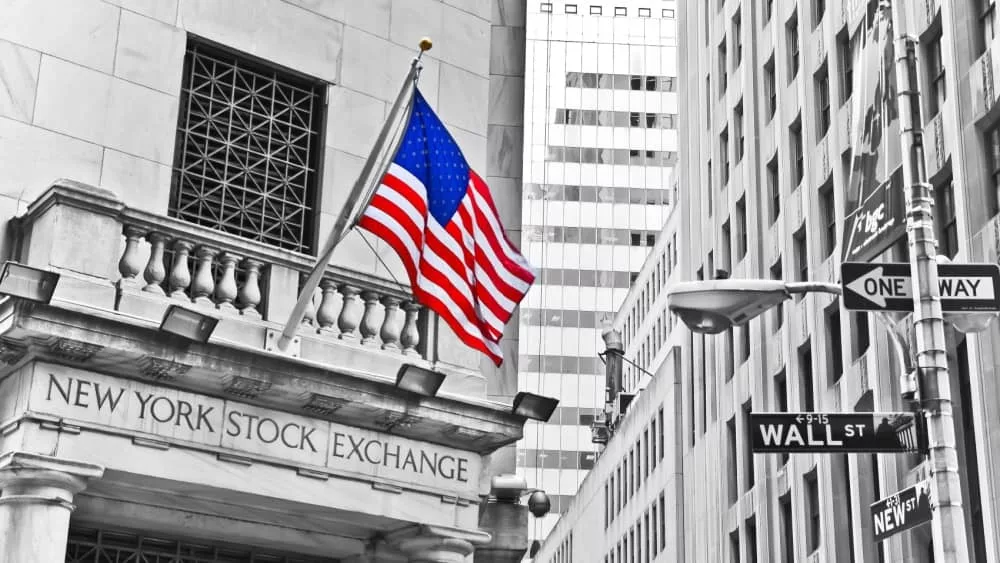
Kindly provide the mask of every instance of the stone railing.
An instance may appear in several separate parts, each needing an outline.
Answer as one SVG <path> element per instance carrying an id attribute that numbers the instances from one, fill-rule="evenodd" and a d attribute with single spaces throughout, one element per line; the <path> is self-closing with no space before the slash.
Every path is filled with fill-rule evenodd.
<path id="1" fill-rule="evenodd" d="M 174 219 L 126 208 L 122 213 L 124 249 L 118 262 L 121 289 L 141 291 L 229 314 L 284 324 L 306 275 L 313 265 L 311 257 L 279 249 Z M 363 345 L 415 355 L 420 342 L 418 319 L 421 308 L 413 299 L 407 288 L 331 265 L 306 309 L 302 330 L 333 338 L 358 341 Z"/>

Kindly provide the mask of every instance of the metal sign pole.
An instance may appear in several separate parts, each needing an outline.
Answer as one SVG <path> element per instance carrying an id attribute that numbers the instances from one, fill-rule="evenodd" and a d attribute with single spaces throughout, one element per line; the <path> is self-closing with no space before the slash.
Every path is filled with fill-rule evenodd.
<path id="1" fill-rule="evenodd" d="M 898 105 L 907 214 L 907 229 L 912 273 L 917 366 L 920 376 L 922 406 L 926 412 L 932 484 L 936 501 L 932 526 L 935 561 L 965 563 L 970 561 L 961 491 L 952 402 L 951 398 L 943 318 L 939 293 L 935 235 L 932 211 L 933 201 L 933 187 L 926 182 L 922 148 L 922 124 L 916 75 L 916 38 L 908 36 L 901 12 L 904 2 L 897 0 L 891 6 Z"/>

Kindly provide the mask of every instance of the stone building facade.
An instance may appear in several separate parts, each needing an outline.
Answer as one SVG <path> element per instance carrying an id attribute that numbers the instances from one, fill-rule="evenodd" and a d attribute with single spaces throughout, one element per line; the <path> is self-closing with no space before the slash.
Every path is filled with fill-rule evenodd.
<path id="1" fill-rule="evenodd" d="M 492 475 L 514 471 L 514 445 L 525 419 L 511 414 L 517 351 L 516 322 L 502 343 L 509 361 L 499 370 L 460 344 L 448 328 L 412 300 L 400 262 L 382 242 L 352 232 L 338 249 L 296 339 L 284 351 L 274 345 L 316 253 L 340 212 L 424 35 L 436 43 L 423 59 L 419 87 L 457 139 L 472 167 L 486 177 L 511 239 L 519 241 L 524 38 L 524 5 L 516 0 L 239 0 L 18 0 L 0 3 L 0 238 L 4 258 L 60 275 L 48 304 L 11 297 L 0 302 L 0 560 L 87 563 L 118 557 L 172 555 L 180 561 L 437 561 L 517 559 L 526 546 L 525 510 L 503 520 L 521 526 L 512 530 L 481 529 L 480 521 L 497 521 L 485 499 Z M 160 324 L 175 304 L 219 319 L 208 342 L 194 342 L 165 333 Z M 423 397 L 395 388 L 396 372 L 405 363 L 436 370 L 448 376 L 436 397 Z"/>

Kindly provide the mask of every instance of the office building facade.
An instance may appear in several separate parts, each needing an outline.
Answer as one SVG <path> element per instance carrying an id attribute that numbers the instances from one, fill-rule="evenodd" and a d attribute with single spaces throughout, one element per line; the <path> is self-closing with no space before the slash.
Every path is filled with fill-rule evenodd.
<path id="1" fill-rule="evenodd" d="M 385 561 L 519 560 L 527 545 L 527 508 L 483 502 L 495 474 L 514 472 L 514 446 L 525 419 L 512 413 L 518 327 L 508 332 L 506 369 L 496 370 L 415 302 L 398 259 L 383 245 L 354 231 L 337 249 L 293 341 L 280 347 L 278 337 L 389 111 L 423 36 L 433 37 L 435 47 L 423 56 L 419 86 L 461 146 L 470 165 L 487 179 L 507 230 L 516 241 L 520 230 L 521 119 L 522 74 L 524 3 L 515 2 L 378 2 L 50 0 L 0 3 L 0 211 L 3 257 L 29 269 L 7 264 L 0 292 L 0 561 L 41 563 L 168 560 L 187 563 Z M 446 374 L 441 389 L 426 396 L 396 382 L 405 365 Z"/>
<path id="2" fill-rule="evenodd" d="M 603 366 L 599 357 L 602 324 L 612 318 L 656 240 L 672 197 L 667 183 L 677 158 L 677 99 L 674 2 L 567 2 L 530 2 L 528 6 L 525 66 L 522 249 L 542 275 L 521 306 L 519 361 L 519 388 L 560 398 L 558 414 L 547 424 L 529 425 L 518 450 L 518 472 L 526 477 L 530 488 L 544 489 L 553 500 L 553 512 L 533 527 L 535 536 L 542 538 L 575 493 L 595 458 L 589 426 L 604 404 Z"/>
<path id="3" fill-rule="evenodd" d="M 539 551 L 536 561 L 591 561 L 597 553 L 607 562 L 684 561 L 698 562 L 775 561 L 932 561 L 934 547 L 930 524 L 877 541 L 869 505 L 930 476 L 924 456 L 913 454 L 751 454 L 750 412 L 879 412 L 908 410 L 899 377 L 906 369 L 896 358 L 884 322 L 875 315 L 845 309 L 833 294 L 812 293 L 788 300 L 745 325 L 714 336 L 696 334 L 674 321 L 678 361 L 657 370 L 654 380 L 638 398 L 572 505 Z M 754 1 L 683 2 L 679 8 L 681 116 L 679 192 L 680 279 L 747 278 L 839 282 L 851 148 L 851 115 L 856 54 L 869 2 Z M 994 1 L 891 3 L 906 10 L 911 33 L 920 39 L 917 52 L 926 173 L 934 189 L 938 252 L 957 262 L 997 262 L 997 157 L 996 12 Z M 995 350 L 1000 336 L 995 324 L 982 333 L 964 334 L 948 323 L 945 331 L 970 561 L 1000 561 L 996 459 L 1000 459 Z M 663 406 L 667 462 L 649 473 L 630 453 Z M 906 263 L 909 249 L 902 238 L 875 260 Z M 898 313 L 893 320 L 906 333 L 911 317 Z"/>

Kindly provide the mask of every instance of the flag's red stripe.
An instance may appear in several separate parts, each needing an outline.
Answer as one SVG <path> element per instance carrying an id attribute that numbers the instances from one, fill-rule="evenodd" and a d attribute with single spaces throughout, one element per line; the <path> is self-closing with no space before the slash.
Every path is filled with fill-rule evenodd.
<path id="1" fill-rule="evenodd" d="M 379 209 L 394 219 L 406 232 L 410 239 L 414 242 L 414 246 L 419 250 L 423 239 L 423 235 L 419 227 L 415 224 L 409 215 L 390 200 L 377 193 L 372 200 L 371 206 Z"/>
<path id="2" fill-rule="evenodd" d="M 520 265 L 510 253 L 516 251 L 516 247 L 507 236 L 503 229 L 499 214 L 494 204 L 487 185 L 474 171 L 470 171 L 471 184 L 485 203 L 488 209 L 484 210 L 478 206 L 474 206 L 477 213 L 477 221 L 498 257 L 510 272 L 530 284 L 534 282 L 534 274 Z M 484 216 L 479 218 L 478 214 L 489 212 L 494 219 L 499 231 L 494 230 Z M 501 238 L 506 244 L 500 243 Z"/>
<path id="3" fill-rule="evenodd" d="M 434 296 L 427 293 L 419 288 L 415 287 L 414 292 L 419 301 L 442 317 L 453 329 L 460 340 L 468 346 L 481 352 L 488 356 L 498 367 L 502 362 L 502 356 L 498 356 L 491 351 L 482 340 L 468 334 L 452 314 L 449 308 Z"/>
<path id="4" fill-rule="evenodd" d="M 416 266 L 411 259 L 408 251 L 405 245 L 392 230 L 387 227 L 380 222 L 375 220 L 365 215 L 359 222 L 359 226 L 367 230 L 382 239 L 394 249 L 401 260 L 407 272 L 410 282 L 411 287 L 416 287 Z"/>
<path id="5" fill-rule="evenodd" d="M 419 213 L 425 216 L 427 215 L 427 202 L 421 195 L 418 190 L 407 184 L 402 180 L 390 173 L 384 175 L 381 183 L 387 187 L 392 189 L 404 196 L 414 207 Z"/>

